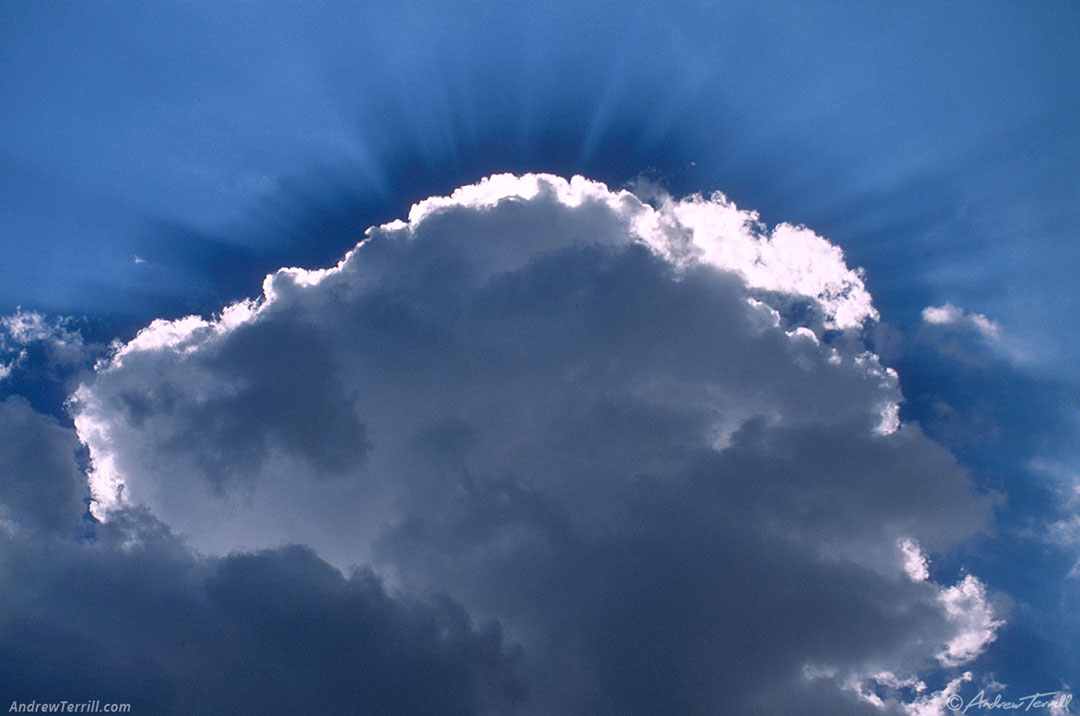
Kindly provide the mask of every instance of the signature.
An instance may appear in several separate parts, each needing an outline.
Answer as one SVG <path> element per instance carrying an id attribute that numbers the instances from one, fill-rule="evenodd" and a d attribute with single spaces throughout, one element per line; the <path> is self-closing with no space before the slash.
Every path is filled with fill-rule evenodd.
<path id="1" fill-rule="evenodd" d="M 972 708 L 995 710 L 1017 710 L 1028 711 L 1034 708 L 1053 708 L 1058 709 L 1062 712 L 1067 712 L 1073 697 L 1071 693 L 1056 691 L 1036 693 L 1021 697 L 1015 701 L 1003 699 L 1001 694 L 996 694 L 993 700 L 987 698 L 984 690 L 980 690 L 974 697 L 965 704 L 962 698 L 955 693 L 947 699 L 946 706 L 952 711 L 965 714 Z"/>

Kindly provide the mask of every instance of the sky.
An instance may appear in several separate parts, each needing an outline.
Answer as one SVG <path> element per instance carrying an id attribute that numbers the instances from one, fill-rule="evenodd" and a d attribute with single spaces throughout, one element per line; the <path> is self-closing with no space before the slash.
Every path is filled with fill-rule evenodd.
<path id="1" fill-rule="evenodd" d="M 132 713 L 613 714 L 869 714 L 936 716 L 1052 692 L 1031 711 L 1065 714 L 1080 673 L 1080 288 L 1080 5 L 1074 2 L 888 3 L 714 2 L 113 3 L 0 1 L 0 704 L 69 700 L 132 703 Z"/>

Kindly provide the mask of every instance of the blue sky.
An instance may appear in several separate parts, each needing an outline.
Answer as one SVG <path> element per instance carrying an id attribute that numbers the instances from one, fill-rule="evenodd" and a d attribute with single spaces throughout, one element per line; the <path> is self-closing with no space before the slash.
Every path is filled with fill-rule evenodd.
<path id="1" fill-rule="evenodd" d="M 879 318 L 842 337 L 818 330 L 823 345 L 862 345 L 899 374 L 900 418 L 950 453 L 971 479 L 973 495 L 992 504 L 985 528 L 926 547 L 935 584 L 950 585 L 969 573 L 981 579 L 1005 624 L 967 670 L 1014 696 L 1077 685 L 1080 528 L 1078 284 L 1080 261 L 1080 5 L 1074 2 L 1012 3 L 529 3 L 2 3 L 0 17 L 0 316 L 39 316 L 22 340 L 9 319 L 0 338 L 0 391 L 24 440 L 78 452 L 73 478 L 83 491 L 96 443 L 72 418 L 151 428 L 109 448 L 129 470 L 155 471 L 166 445 L 222 457 L 221 468 L 258 483 L 272 460 L 295 457 L 334 470 L 352 465 L 338 447 L 254 416 L 271 409 L 302 425 L 315 413 L 339 418 L 308 431 L 373 445 L 409 421 L 387 418 L 383 427 L 339 404 L 339 389 L 365 406 L 367 383 L 329 358 L 325 369 L 339 382 L 282 388 L 296 363 L 239 363 L 244 345 L 318 362 L 303 346 L 356 330 L 374 375 L 381 359 L 405 366 L 385 379 L 406 393 L 440 370 L 412 351 L 468 328 L 500 346 L 523 316 L 512 296 L 527 294 L 558 316 L 561 304 L 526 280 L 546 277 L 542 263 L 519 267 L 519 294 L 496 282 L 466 294 L 454 261 L 483 263 L 467 247 L 443 269 L 413 285 L 408 262 L 378 275 L 391 300 L 347 304 L 358 314 L 332 329 L 329 294 L 263 319 L 267 331 L 219 348 L 191 337 L 199 369 L 130 358 L 126 369 L 94 375 L 93 363 L 153 320 L 213 315 L 238 299 L 260 296 L 264 276 L 286 265 L 310 269 L 335 265 L 373 226 L 408 217 L 411 205 L 499 172 L 583 175 L 613 189 L 655 187 L 670 200 L 717 191 L 767 224 L 803 225 L 841 249 L 848 267 L 861 266 Z M 461 688 L 493 693 L 504 667 L 522 681 L 487 709 L 550 709 L 552 662 L 536 654 L 559 643 L 525 638 L 553 620 L 491 562 L 478 566 L 474 583 L 417 565 L 443 559 L 402 526 L 475 519 L 412 507 L 392 530 L 353 524 L 372 545 L 350 557 L 315 533 L 280 533 L 311 551 L 255 552 L 247 562 L 210 564 L 156 542 L 147 550 L 171 554 L 160 580 L 194 570 L 214 584 L 251 569 L 262 581 L 298 569 L 334 590 L 361 589 L 364 616 L 384 599 L 428 625 L 448 616 L 420 598 L 443 591 L 478 624 L 458 634 L 479 662 L 457 670 L 430 654 L 423 627 L 408 627 L 423 671 L 481 675 Z M 274 549 L 275 501 L 253 517 L 247 535 L 212 533 L 211 518 L 160 497 L 146 502 L 157 525 L 203 550 Z M 625 688 L 637 668 L 617 658 L 603 687 L 580 675 L 580 701 L 560 707 L 709 709 L 692 700 L 679 705 Z M 210 421 L 221 434 L 173 425 L 193 385 L 225 386 L 237 376 L 264 391 Z M 523 456 L 508 457 L 483 422 L 455 416 L 476 449 L 471 469 L 528 471 Z M 439 290 L 504 318 L 503 332 L 421 308 Z M 473 218 L 476 205 L 461 203 L 459 220 L 488 232 L 533 231 L 518 215 Z M 616 440 L 619 426 L 652 424 L 656 414 L 596 411 L 600 438 Z M 794 398 L 769 408 L 712 375 L 727 404 L 802 416 Z M 105 683 L 117 664 L 91 657 L 69 675 L 71 685 Z M 8 644 L 6 659 L 29 665 L 8 689 L 33 695 L 35 661 Z M 699 407 L 656 401 L 648 410 L 672 410 L 667 426 L 696 425 Z M 542 205 L 567 226 L 604 236 L 608 225 Z M 659 282 L 657 317 L 692 299 Z M 640 537 L 661 553 L 679 541 L 646 522 Z M 370 583 L 335 571 L 323 561 L 374 565 Z M 536 498 L 552 515 L 566 512 L 561 484 Z M 912 669 L 935 691 L 960 672 Z M 483 597 L 484 578 L 520 596 L 500 604 Z M 620 314 L 598 313 L 599 334 L 619 336 Z M 483 617 L 505 629 L 505 645 L 483 642 Z M 629 260 L 623 269 L 652 286 L 654 266 Z M 210 450 L 224 435 L 248 452 L 236 456 Z M 619 572 L 587 592 L 619 595 Z M 94 408 L 64 407 L 80 384 Z M 165 709 L 181 707 L 151 689 L 138 696 Z M 567 563 L 589 564 L 598 552 L 566 550 Z M 669 688 L 700 688 L 689 673 L 678 672 Z M 581 635 L 583 652 L 617 648 Z M 458 435 L 433 415 L 431 435 Z M 608 271 L 582 252 L 580 271 Z M 742 534 L 738 519 L 701 513 Z M 771 542 L 760 547 L 781 562 L 791 556 Z M 651 614 L 650 604 L 627 603 L 628 613 Z M 585 504 L 614 499 L 599 486 Z M 11 485 L 34 485 L 29 466 Z M 462 695 L 460 713 L 484 710 Z M 273 643 L 302 651 L 289 633 Z M 806 398 L 833 401 L 819 385 Z M 672 653 L 700 641 L 670 640 Z M 871 399 L 850 387 L 852 406 Z M 524 648 L 524 667 L 505 656 Z M 57 565 L 82 559 L 56 551 Z M 567 524 L 597 516 L 568 512 Z M 753 441 L 752 418 L 738 438 Z M 466 231 L 447 219 L 440 232 Z M 86 514 L 86 530 L 106 530 Z M 725 551 L 717 563 L 741 563 Z"/>

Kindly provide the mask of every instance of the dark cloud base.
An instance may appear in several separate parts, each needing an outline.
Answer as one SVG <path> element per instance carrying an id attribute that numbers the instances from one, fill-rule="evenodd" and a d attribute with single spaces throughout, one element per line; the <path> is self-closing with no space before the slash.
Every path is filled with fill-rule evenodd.
<path id="1" fill-rule="evenodd" d="M 79 545 L 59 541 L 36 545 L 16 539 L 3 539 L 3 594 L 0 604 L 0 695 L 19 701 L 98 701 L 132 703 L 134 713 L 171 714 L 464 714 L 506 713 L 526 695 L 517 671 L 518 651 L 505 645 L 497 624 L 477 630 L 462 608 L 445 597 L 429 603 L 390 595 L 370 570 L 345 576 L 301 546 L 207 560 L 194 557 L 149 516 L 133 512 L 99 530 L 94 540 Z"/>

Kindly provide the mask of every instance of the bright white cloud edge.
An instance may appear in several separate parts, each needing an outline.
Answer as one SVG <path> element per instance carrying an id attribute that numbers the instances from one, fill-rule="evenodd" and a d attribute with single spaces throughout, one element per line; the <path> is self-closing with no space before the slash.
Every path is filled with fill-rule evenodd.
<path id="1" fill-rule="evenodd" d="M 738 274 L 749 288 L 813 301 L 822 311 L 825 329 L 856 330 L 879 317 L 863 279 L 863 269 L 849 269 L 841 249 L 807 228 L 783 223 L 766 233 L 756 212 L 740 209 L 719 191 L 707 197 L 697 194 L 679 200 L 663 194 L 654 208 L 627 190 L 611 191 L 605 184 L 576 175 L 569 180 L 551 174 L 506 174 L 495 175 L 457 189 L 450 196 L 426 198 L 409 209 L 408 222 L 397 220 L 367 230 L 368 239 L 377 233 L 407 241 L 419 225 L 438 213 L 457 208 L 480 210 L 508 201 L 533 199 L 544 191 L 566 207 L 578 207 L 588 202 L 600 203 L 625 222 L 628 235 L 678 268 L 698 262 Z M 361 242 L 334 267 L 321 269 L 283 268 L 265 278 L 261 297 L 233 303 L 212 319 L 192 315 L 175 320 L 155 320 L 125 344 L 117 344 L 111 357 L 98 363 L 98 371 L 120 366 L 129 354 L 154 350 L 193 351 L 209 335 L 226 333 L 251 320 L 279 299 L 281 293 L 318 285 L 326 277 L 342 271 L 350 262 L 364 260 L 357 252 Z M 105 519 L 109 510 L 125 502 L 124 480 L 110 454 L 99 447 L 108 443 L 108 426 L 86 410 L 75 413 L 75 425 L 80 438 L 90 449 L 93 465 L 89 478 L 94 516 Z M 881 367 L 875 355 L 866 353 L 856 359 L 894 390 L 898 378 L 894 370 Z M 884 403 L 879 431 L 888 434 L 899 428 L 899 407 L 895 400 Z M 818 340 L 816 333 L 801 325 L 788 333 L 794 339 Z M 780 314 L 767 306 L 767 293 L 763 303 L 751 298 L 779 325 Z M 488 269 L 495 272 L 513 267 L 501 256 Z M 81 386 L 73 396 L 75 403 L 88 401 L 89 393 Z"/>

